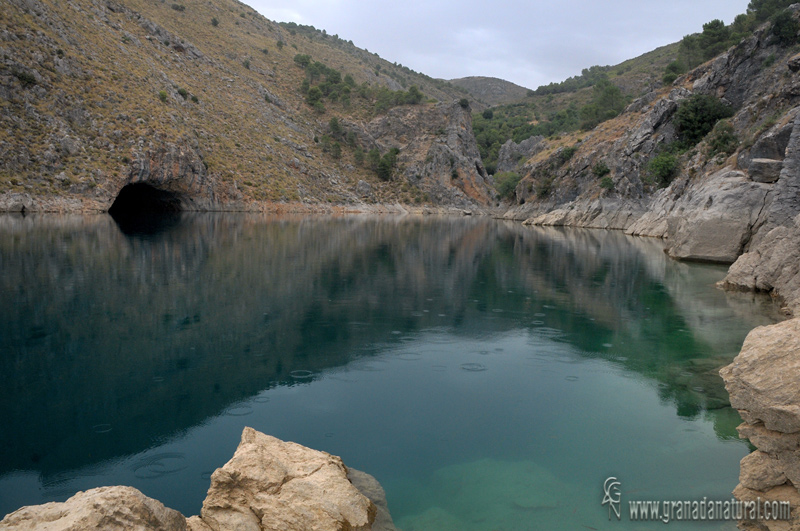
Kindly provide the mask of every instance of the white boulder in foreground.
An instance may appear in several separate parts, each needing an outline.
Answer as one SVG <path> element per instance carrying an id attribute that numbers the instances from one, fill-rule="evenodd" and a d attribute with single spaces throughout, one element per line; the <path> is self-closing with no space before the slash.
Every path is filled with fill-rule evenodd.
<path id="1" fill-rule="evenodd" d="M 190 529 L 198 531 L 216 530 L 258 531 L 263 530 L 337 530 L 347 529 L 355 531 L 370 530 L 376 514 L 376 506 L 357 490 L 347 478 L 347 470 L 340 458 L 266 435 L 245 427 L 239 446 L 231 460 L 212 474 L 210 487 L 199 517 L 189 518 Z"/>
<path id="2" fill-rule="evenodd" d="M 188 528 L 186 520 L 180 512 L 167 508 L 160 502 L 146 496 L 133 487 L 121 486 L 95 488 L 85 492 L 79 492 L 63 503 L 53 502 L 41 505 L 24 507 L 6 516 L 0 523 L 0 529 L 7 530 L 76 531 L 100 529 L 111 531 L 133 530 L 142 531 L 154 530 L 173 531 L 184 531 Z"/>
<path id="3" fill-rule="evenodd" d="M 97 529 L 109 530 L 220 531 L 263 531 L 270 530 L 293 531 L 379 531 L 395 531 L 382 489 L 375 479 L 363 472 L 349 471 L 339 457 L 280 440 L 245 427 L 239 445 L 232 459 L 212 475 L 211 484 L 200 515 L 187 519 L 177 511 L 168 508 L 131 487 L 102 487 L 79 493 L 65 502 L 24 507 L 6 516 L 0 523 L 0 530 L 17 531 L 27 530 L 70 531 Z M 354 481 L 364 493 L 354 486 Z"/>

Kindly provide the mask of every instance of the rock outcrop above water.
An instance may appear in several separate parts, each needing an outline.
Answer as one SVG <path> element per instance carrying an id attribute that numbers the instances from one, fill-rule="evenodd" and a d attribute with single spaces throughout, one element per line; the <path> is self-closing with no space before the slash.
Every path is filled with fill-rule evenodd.
<path id="1" fill-rule="evenodd" d="M 732 363 L 720 371 L 730 396 L 732 406 L 738 410 L 745 422 L 738 428 L 741 436 L 750 440 L 758 449 L 741 460 L 740 481 L 733 494 L 739 499 L 747 501 L 762 500 L 790 502 L 793 509 L 791 521 L 740 521 L 740 529 L 800 529 L 800 492 L 798 488 L 800 484 L 800 419 L 800 318 L 778 324 L 754 329 L 747 337 L 739 354 Z"/>
<path id="2" fill-rule="evenodd" d="M 128 531 L 132 529 L 172 531 L 187 531 L 187 520 L 177 511 L 167 508 L 160 502 L 146 496 L 133 487 L 115 486 L 113 487 L 101 487 L 78 493 L 62 503 L 53 502 L 37 506 L 24 507 L 5 517 L 0 523 L 0 529 L 11 531 L 36 530 L 61 531 L 76 531 L 100 529 L 110 531 Z"/>
<path id="3" fill-rule="evenodd" d="M 194 531 L 238 529 L 268 530 L 276 529 L 301 531 L 311 529 L 366 531 L 370 529 L 377 511 L 375 505 L 358 491 L 347 478 L 347 470 L 339 458 L 323 452 L 314 451 L 291 442 L 284 442 L 245 427 L 240 444 L 231 460 L 212 474 L 210 487 L 200 515 L 189 519 L 189 527 Z"/>
<path id="4" fill-rule="evenodd" d="M 131 487 L 102 487 L 79 493 L 63 503 L 51 503 L 21 508 L 0 521 L 0 529 L 11 531 L 46 529 L 50 531 L 106 530 L 219 531 L 264 531 L 269 530 L 302 531 L 313 530 L 391 531 L 395 529 L 389 514 L 383 490 L 374 478 L 365 473 L 347 469 L 339 457 L 280 440 L 245 427 L 239 446 L 231 460 L 212 474 L 210 487 L 200 515 L 187 519 L 177 511 L 168 508 Z"/>
<path id="5" fill-rule="evenodd" d="M 739 257 L 731 267 L 724 281 L 726 287 L 755 290 L 768 292 L 784 300 L 789 310 L 797 316 L 800 310 L 800 200 L 800 113 L 794 120 L 779 178 L 774 185 L 767 185 L 769 189 L 764 205 L 754 225 L 754 234 L 747 251 Z"/>

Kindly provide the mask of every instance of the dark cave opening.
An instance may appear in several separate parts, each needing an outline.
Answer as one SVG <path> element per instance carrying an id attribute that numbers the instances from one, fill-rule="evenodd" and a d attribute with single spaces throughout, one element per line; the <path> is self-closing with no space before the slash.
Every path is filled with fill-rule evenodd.
<path id="1" fill-rule="evenodd" d="M 124 234 L 132 235 L 153 235 L 164 231 L 176 225 L 179 221 L 182 208 L 182 198 L 179 193 L 163 190 L 146 183 L 132 183 L 123 187 L 120 191 L 108 212 L 116 222 Z"/>

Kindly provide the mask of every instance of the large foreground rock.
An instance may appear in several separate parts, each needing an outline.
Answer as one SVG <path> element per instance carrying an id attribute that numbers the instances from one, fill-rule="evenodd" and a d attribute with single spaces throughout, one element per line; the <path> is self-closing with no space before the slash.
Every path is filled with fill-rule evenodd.
<path id="1" fill-rule="evenodd" d="M 800 483 L 800 319 L 794 319 L 774 325 L 756 328 L 748 334 L 739 354 L 730 365 L 720 371 L 730 396 L 730 401 L 745 421 L 738 429 L 741 436 L 749 439 L 758 449 L 741 460 L 740 482 L 733 493 L 737 498 L 746 501 L 760 500 L 790 501 L 792 509 L 792 519 L 788 521 L 740 521 L 740 529 L 779 530 L 800 530 L 800 492 L 797 488 Z"/>
<path id="2" fill-rule="evenodd" d="M 258 531 L 264 530 L 301 531 L 338 531 L 342 530 L 367 531 L 371 529 L 377 510 L 374 504 L 357 490 L 347 478 L 347 470 L 339 457 L 306 448 L 295 443 L 286 442 L 245 427 L 239 446 L 231 460 L 212 474 L 210 487 L 199 517 L 189 519 L 190 529 L 197 531 L 211 529 L 215 530 Z"/>
<path id="3" fill-rule="evenodd" d="M 183 515 L 177 511 L 167 508 L 161 503 L 146 496 L 133 487 L 115 486 L 98 488 L 76 494 L 63 503 L 54 502 L 41 505 L 24 507 L 6 516 L 0 523 L 0 529 L 11 531 L 36 530 L 45 531 L 78 531 L 98 529 L 109 531 L 126 531 L 134 529 L 138 531 L 186 531 L 187 523 Z"/>
<path id="4" fill-rule="evenodd" d="M 738 356 L 734 360 L 732 364 L 722 369 L 721 374 L 726 383 L 733 407 L 739 410 L 742 417 L 749 424 L 763 423 L 767 429 L 785 433 L 793 433 L 800 432 L 800 319 L 794 319 L 770 326 L 756 328 L 749 333 Z"/>
<path id="5" fill-rule="evenodd" d="M 374 477 L 362 472 L 347 469 L 339 457 L 280 440 L 245 427 L 239 446 L 231 460 L 212 474 L 210 487 L 200 515 L 187 519 L 180 513 L 130 487 L 102 487 L 79 493 L 63 503 L 51 503 L 21 508 L 0 521 L 0 531 L 42 530 L 47 531 L 119 530 L 200 531 L 395 531 L 383 489 Z"/>

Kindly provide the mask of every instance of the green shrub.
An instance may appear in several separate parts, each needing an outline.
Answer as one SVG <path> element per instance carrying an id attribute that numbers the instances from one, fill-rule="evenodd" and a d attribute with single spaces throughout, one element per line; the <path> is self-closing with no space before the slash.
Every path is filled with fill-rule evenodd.
<path id="1" fill-rule="evenodd" d="M 662 80 L 665 85 L 671 84 L 682 74 L 686 72 L 686 68 L 682 62 L 676 60 L 668 64 L 666 68 Z"/>
<path id="2" fill-rule="evenodd" d="M 468 99 L 466 98 L 462 98 L 459 100 L 459 104 L 462 108 L 467 109 L 470 107 L 470 104 Z"/>
<path id="3" fill-rule="evenodd" d="M 772 28 L 772 33 L 777 39 L 780 44 L 784 46 L 790 46 L 797 42 L 797 34 L 800 30 L 800 26 L 791 13 L 787 11 L 783 11 L 775 15 Z"/>
<path id="4" fill-rule="evenodd" d="M 173 3 L 172 5 L 171 3 L 171 8 L 179 12 L 184 12 L 186 8 L 184 5 Z"/>
<path id="5" fill-rule="evenodd" d="M 331 134 L 334 138 L 338 138 L 343 135 L 343 131 L 341 126 L 337 117 L 332 117 L 329 121 L 329 129 Z"/>
<path id="6" fill-rule="evenodd" d="M 670 85 L 678 78 L 678 74 L 673 73 L 669 72 L 671 73 L 665 73 L 663 77 L 662 76 L 662 81 L 664 85 Z"/>
<path id="7" fill-rule="evenodd" d="M 391 148 L 388 153 L 387 153 L 381 157 L 376 170 L 378 177 L 382 180 L 387 181 L 391 180 L 400 150 L 396 148 Z"/>
<path id="8" fill-rule="evenodd" d="M 36 85 L 36 78 L 31 74 L 27 72 L 23 71 L 15 70 L 13 74 L 20 82 L 25 88 Z"/>
<path id="9" fill-rule="evenodd" d="M 715 97 L 703 94 L 696 94 L 680 102 L 674 121 L 682 147 L 688 149 L 695 145 L 712 130 L 719 120 L 733 116 L 733 109 Z"/>
<path id="10" fill-rule="evenodd" d="M 673 153 L 663 152 L 654 157 L 649 163 L 647 169 L 649 176 L 655 181 L 659 188 L 663 188 L 669 185 L 677 174 L 679 166 L 677 158 Z"/>
<path id="11" fill-rule="evenodd" d="M 307 101 L 312 107 L 322 99 L 323 94 L 320 88 L 315 86 L 310 88 L 307 93 L 306 97 Z"/>
<path id="12" fill-rule="evenodd" d="M 515 190 L 522 177 L 515 172 L 502 172 L 494 176 L 494 186 L 500 197 L 511 199 L 514 195 Z"/>
<path id="13" fill-rule="evenodd" d="M 187 99 L 189 95 L 188 91 L 184 88 L 179 88 L 177 91 L 180 96 L 185 100 Z"/>
<path id="14" fill-rule="evenodd" d="M 614 188 L 614 184 L 612 179 L 611 178 L 611 177 L 606 176 L 601 179 L 600 183 L 600 187 L 606 190 L 610 190 Z"/>
<path id="15" fill-rule="evenodd" d="M 582 130 L 587 131 L 595 127 L 600 123 L 613 118 L 620 114 L 624 109 L 627 103 L 628 99 L 617 86 L 612 83 L 605 78 L 601 78 L 592 88 L 593 93 L 591 101 L 587 104 L 580 108 L 579 114 L 580 122 L 579 126 Z"/>
<path id="16" fill-rule="evenodd" d="M 166 102 L 167 100 L 167 93 L 165 90 L 161 90 L 158 94 L 159 99 L 163 102 Z"/>
<path id="17" fill-rule="evenodd" d="M 774 53 L 772 53 L 764 60 L 763 65 L 766 69 L 773 65 L 776 61 L 776 57 Z"/>
<path id="18" fill-rule="evenodd" d="M 723 120 L 718 122 L 707 138 L 708 143 L 711 149 L 712 156 L 718 153 L 722 153 L 729 155 L 736 151 L 739 144 L 739 140 L 735 134 L 734 128 L 728 120 Z"/>
<path id="19" fill-rule="evenodd" d="M 410 104 L 418 104 L 423 100 L 424 95 L 419 89 L 416 85 L 412 85 L 408 90 L 403 98 L 405 103 Z"/>
<path id="20" fill-rule="evenodd" d="M 217 18 L 212 16 L 211 23 L 213 27 L 217 27 L 219 24 L 219 22 Z"/>
<path id="21" fill-rule="evenodd" d="M 340 144 L 338 141 L 334 141 L 331 145 L 330 151 L 331 155 L 334 159 L 340 159 L 342 154 L 342 149 Z"/>
<path id="22" fill-rule="evenodd" d="M 192 95 L 191 97 L 191 101 L 194 103 L 199 103 L 199 100 L 197 96 L 196 95 Z"/>
<path id="23" fill-rule="evenodd" d="M 733 45 L 739 42 L 744 35 L 741 20 L 738 26 L 734 25 L 726 26 L 722 20 L 716 19 L 704 24 L 702 33 L 696 33 L 685 36 L 681 41 L 678 51 L 678 62 L 688 70 L 718 55 Z M 744 29 L 745 32 L 750 30 Z"/>
<path id="24" fill-rule="evenodd" d="M 311 64 L 312 59 L 310 55 L 306 54 L 296 54 L 294 58 L 295 63 L 302 68 L 305 68 Z"/>
<path id="25" fill-rule="evenodd" d="M 598 178 L 604 177 L 610 173 L 610 170 L 606 164 L 602 161 L 596 163 L 592 169 L 592 173 Z"/>
<path id="26" fill-rule="evenodd" d="M 242 64 L 243 64 L 244 67 L 249 70 L 250 68 L 250 61 L 249 59 L 245 59 Z"/>
<path id="27" fill-rule="evenodd" d="M 551 192 L 554 179 L 553 175 L 547 175 L 536 181 L 535 189 L 537 197 L 543 198 L 548 196 Z"/>
<path id="28" fill-rule="evenodd" d="M 373 171 L 377 172 L 381 157 L 379 151 L 376 147 L 372 147 L 367 154 L 367 160 L 369 168 Z"/>
<path id="29" fill-rule="evenodd" d="M 665 69 L 665 73 L 673 73 L 677 75 L 681 75 L 681 74 L 685 73 L 686 69 L 683 64 L 679 61 L 675 60 L 668 64 Z"/>
<path id="30" fill-rule="evenodd" d="M 282 50 L 285 45 L 285 44 L 282 40 L 278 40 L 276 44 L 279 50 Z"/>
<path id="31" fill-rule="evenodd" d="M 569 146 L 571 147 L 566 147 L 561 150 L 558 155 L 558 159 L 560 164 L 564 164 L 572 158 L 572 156 L 576 153 L 578 148 L 575 146 Z"/>
<path id="32" fill-rule="evenodd" d="M 750 0 L 747 9 L 748 13 L 754 13 L 757 21 L 761 22 L 765 21 L 777 12 L 784 9 L 794 3 L 795 3 L 795 0 Z"/>

